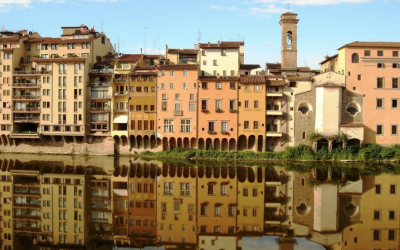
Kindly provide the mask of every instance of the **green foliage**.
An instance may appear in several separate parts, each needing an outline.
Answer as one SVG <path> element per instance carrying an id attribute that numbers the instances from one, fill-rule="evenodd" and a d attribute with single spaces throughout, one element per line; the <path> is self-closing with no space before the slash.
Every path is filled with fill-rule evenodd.
<path id="1" fill-rule="evenodd" d="M 307 140 L 311 141 L 309 142 L 314 142 L 319 140 L 323 138 L 323 137 L 320 133 L 316 132 L 312 132 L 307 136 Z"/>

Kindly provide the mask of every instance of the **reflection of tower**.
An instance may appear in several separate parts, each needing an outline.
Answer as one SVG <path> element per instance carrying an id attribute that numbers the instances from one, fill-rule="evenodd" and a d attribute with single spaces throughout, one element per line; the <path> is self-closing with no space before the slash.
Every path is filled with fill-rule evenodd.
<path id="1" fill-rule="evenodd" d="M 297 66 L 297 24 L 299 20 L 296 18 L 298 14 L 288 12 L 281 15 L 280 26 L 281 24 L 281 56 L 282 70 L 286 72 L 286 74 L 291 74 L 288 71 L 296 70 Z"/>
<path id="2" fill-rule="evenodd" d="M 294 248 L 294 244 L 296 244 L 295 238 L 286 236 L 287 237 L 280 236 L 278 242 L 279 247 L 278 250 L 293 250 Z"/>

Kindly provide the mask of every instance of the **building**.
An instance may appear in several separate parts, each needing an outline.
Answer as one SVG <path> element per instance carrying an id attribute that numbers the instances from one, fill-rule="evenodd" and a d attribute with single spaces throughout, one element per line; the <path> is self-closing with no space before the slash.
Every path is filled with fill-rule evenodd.
<path id="1" fill-rule="evenodd" d="M 199 98 L 199 88 L 197 80 L 198 76 L 198 64 L 171 64 L 169 65 L 159 65 L 157 68 L 157 128 L 157 136 L 161 141 L 163 150 L 179 147 L 180 148 L 197 148 L 198 139 L 198 108 L 197 106 Z"/>

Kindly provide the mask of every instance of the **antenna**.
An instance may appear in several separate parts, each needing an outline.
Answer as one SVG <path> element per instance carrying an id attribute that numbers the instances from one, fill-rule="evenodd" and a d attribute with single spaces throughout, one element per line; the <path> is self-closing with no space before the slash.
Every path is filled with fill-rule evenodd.
<path id="1" fill-rule="evenodd" d="M 307 67 L 308 67 L 307 62 L 308 61 L 304 60 L 304 66 Z"/>
<path id="2" fill-rule="evenodd" d="M 288 12 L 290 9 L 290 4 L 289 1 L 287 6 Z"/>
<path id="3" fill-rule="evenodd" d="M 158 37 L 158 53 L 160 56 L 160 36 L 155 36 Z"/>
<path id="4" fill-rule="evenodd" d="M 31 30 L 33 33 L 34 29 L 33 31 L 34 24 L 31 24 Z"/>
<path id="5" fill-rule="evenodd" d="M 238 41 L 242 40 L 241 39 L 241 36 L 242 35 L 238 34 L 239 40 Z"/>
<path id="6" fill-rule="evenodd" d="M 146 41 L 147 43 L 146 36 L 146 32 L 148 28 L 151 28 L 149 27 L 141 27 L 144 28 L 145 33 L 144 48 L 144 54 L 146 54 Z"/>
<path id="7" fill-rule="evenodd" d="M 120 48 L 119 35 L 118 36 L 118 44 L 117 51 L 119 55 L 120 52 Z"/>
<path id="8" fill-rule="evenodd" d="M 153 41 L 154 45 L 154 49 L 153 53 L 155 56 L 155 47 L 156 49 L 155 41 Z"/>
<path id="9" fill-rule="evenodd" d="M 104 23 L 102 19 L 101 24 L 101 32 L 103 32 Z"/>
<path id="10" fill-rule="evenodd" d="M 200 45 L 201 39 L 201 31 L 199 28 L 198 33 L 198 42 Z"/>

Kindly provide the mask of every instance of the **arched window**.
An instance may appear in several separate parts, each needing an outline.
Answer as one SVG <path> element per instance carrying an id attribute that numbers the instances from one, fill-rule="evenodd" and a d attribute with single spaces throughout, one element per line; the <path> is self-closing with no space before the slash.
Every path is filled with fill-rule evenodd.
<path id="1" fill-rule="evenodd" d="M 287 33 L 287 45 L 290 45 L 288 46 L 292 45 L 292 33 L 293 32 L 289 31 Z"/>
<path id="2" fill-rule="evenodd" d="M 303 115 L 309 113 L 307 112 L 312 111 L 312 109 L 311 105 L 307 102 L 304 102 L 300 103 L 298 107 L 298 111 L 302 113 Z"/>
<path id="3" fill-rule="evenodd" d="M 352 63 L 359 63 L 359 57 L 357 53 L 353 53 L 352 56 Z"/>
<path id="4" fill-rule="evenodd" d="M 351 116 L 355 116 L 358 112 L 361 112 L 361 106 L 357 103 L 353 101 L 348 104 L 347 104 L 346 108 L 346 112 L 348 112 Z"/>

